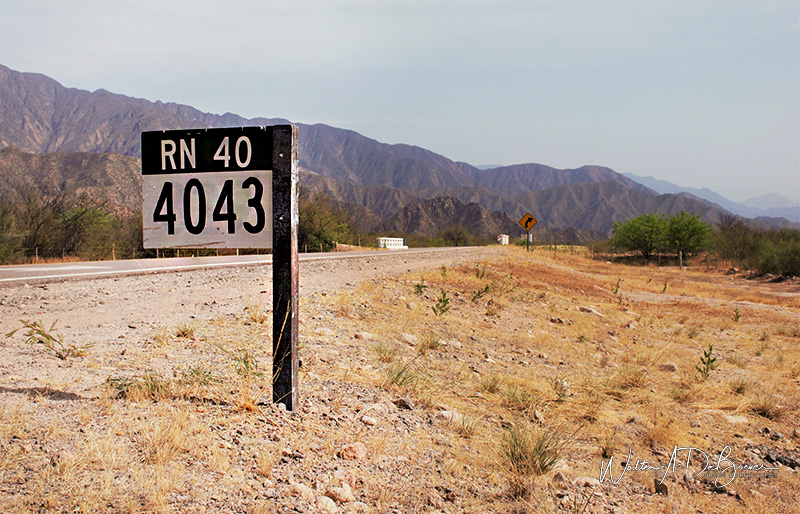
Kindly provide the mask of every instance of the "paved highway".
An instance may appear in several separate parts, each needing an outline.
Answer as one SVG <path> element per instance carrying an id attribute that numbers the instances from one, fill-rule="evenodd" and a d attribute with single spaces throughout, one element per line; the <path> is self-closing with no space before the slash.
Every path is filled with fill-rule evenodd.
<path id="1" fill-rule="evenodd" d="M 0 288 L 4 285 L 18 285 L 24 283 L 42 283 L 78 279 L 88 279 L 122 275 L 160 273 L 210 268 L 262 265 L 272 265 L 272 255 L 245 255 L 241 256 L 224 256 L 192 257 L 83 262 L 0 266 Z M 324 260 L 336 260 L 367 257 L 379 258 L 384 256 L 409 255 L 422 253 L 451 252 L 468 249 L 467 246 L 457 248 L 432 248 L 400 250 L 388 250 L 357 252 L 317 253 L 299 254 L 300 262 L 310 262 Z"/>

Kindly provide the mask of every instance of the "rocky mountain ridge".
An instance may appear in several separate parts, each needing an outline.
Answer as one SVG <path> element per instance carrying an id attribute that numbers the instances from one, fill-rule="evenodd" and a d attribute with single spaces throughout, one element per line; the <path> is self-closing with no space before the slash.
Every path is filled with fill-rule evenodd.
<path id="1" fill-rule="evenodd" d="M 478 203 L 483 210 L 470 210 L 462 224 L 479 233 L 490 232 L 507 222 L 490 221 L 484 212 L 501 211 L 513 222 L 529 211 L 538 218 L 542 228 L 609 232 L 612 223 L 656 209 L 668 215 L 682 209 L 704 215 L 713 223 L 727 211 L 688 195 L 660 194 L 606 167 L 592 165 L 564 171 L 540 164 L 523 164 L 483 170 L 411 145 L 382 143 L 355 132 L 319 124 L 297 124 L 300 132 L 300 177 L 302 185 L 326 193 L 341 206 L 354 205 L 385 222 L 394 218 L 397 225 L 378 224 L 374 229 L 407 226 L 408 222 L 398 222 L 405 208 L 418 213 L 421 219 L 437 220 L 431 211 L 424 215 L 420 211 L 438 204 L 426 200 L 449 197 L 465 204 Z M 246 118 L 230 113 L 220 115 L 205 113 L 186 105 L 147 101 L 101 90 L 90 92 L 62 86 L 56 81 L 41 74 L 21 73 L 0 65 L 0 147 L 14 147 L 19 151 L 3 153 L 0 162 L 0 187 L 11 188 L 19 181 L 20 171 L 6 171 L 24 164 L 26 177 L 49 188 L 59 184 L 79 190 L 103 187 L 113 190 L 102 195 L 121 210 L 137 210 L 140 203 L 140 179 L 136 163 L 141 150 L 141 131 L 288 123 L 282 118 Z M 23 157 L 23 153 L 50 155 L 46 158 Z M 77 160 L 86 164 L 74 169 L 70 163 Z M 76 153 L 85 153 L 88 157 L 77 159 Z"/>

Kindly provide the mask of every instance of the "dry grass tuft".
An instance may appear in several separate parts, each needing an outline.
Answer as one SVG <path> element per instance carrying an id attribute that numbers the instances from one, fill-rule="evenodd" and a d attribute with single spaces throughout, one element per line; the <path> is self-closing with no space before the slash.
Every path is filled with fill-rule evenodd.
<path id="1" fill-rule="evenodd" d="M 647 383 L 648 373 L 646 368 L 642 366 L 632 365 L 624 365 L 620 370 L 611 377 L 610 382 L 611 386 L 616 389 L 623 390 L 633 389 L 645 387 Z"/>
<path id="2" fill-rule="evenodd" d="M 762 417 L 775 421 L 779 420 L 784 415 L 784 408 L 779 404 L 777 396 L 775 394 L 767 392 L 768 393 L 756 393 L 754 397 L 751 399 L 750 410 L 754 413 Z"/>

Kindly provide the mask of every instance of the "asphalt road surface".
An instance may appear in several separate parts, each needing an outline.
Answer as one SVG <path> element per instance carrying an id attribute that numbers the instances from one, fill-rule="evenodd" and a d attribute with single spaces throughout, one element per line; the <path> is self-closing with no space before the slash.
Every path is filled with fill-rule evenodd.
<path id="1" fill-rule="evenodd" d="M 115 276 L 172 272 L 198 269 L 264 265 L 271 266 L 273 255 L 245 255 L 241 256 L 225 256 L 191 257 L 105 261 L 19 265 L 11 266 L 0 266 L 0 287 L 6 285 L 35 284 L 80 279 L 89 279 Z M 415 254 L 429 254 L 439 252 L 451 253 L 475 248 L 465 247 L 457 248 L 433 248 L 398 250 L 388 250 L 356 252 L 320 253 L 299 254 L 299 262 L 309 262 L 329 260 L 341 260 L 368 257 L 395 256 L 402 255 L 411 257 Z"/>

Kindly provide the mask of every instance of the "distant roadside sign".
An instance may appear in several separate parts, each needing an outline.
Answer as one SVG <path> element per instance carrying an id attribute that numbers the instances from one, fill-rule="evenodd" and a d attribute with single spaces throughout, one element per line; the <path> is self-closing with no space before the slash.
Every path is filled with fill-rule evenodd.
<path id="1" fill-rule="evenodd" d="M 144 248 L 272 248 L 272 214 L 273 127 L 241 127 L 235 128 L 142 132 L 143 217 Z"/>
<path id="2" fill-rule="evenodd" d="M 537 221 L 530 213 L 526 213 L 519 221 L 519 223 L 526 231 L 530 231 L 537 222 Z"/>

